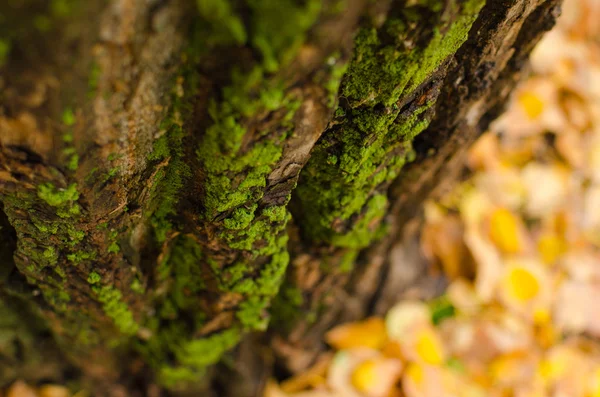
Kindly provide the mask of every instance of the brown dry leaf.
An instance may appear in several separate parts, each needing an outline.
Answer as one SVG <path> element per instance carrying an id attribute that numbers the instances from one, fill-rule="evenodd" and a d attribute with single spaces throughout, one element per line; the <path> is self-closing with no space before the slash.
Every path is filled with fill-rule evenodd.
<path id="1" fill-rule="evenodd" d="M 438 222 L 426 224 L 422 231 L 421 240 L 421 244 L 423 252 L 428 259 L 433 262 L 438 260 L 445 274 L 449 279 L 453 280 L 461 277 L 468 278 L 472 277 L 474 272 L 474 267 L 467 248 L 463 240 L 464 228 L 461 221 L 457 216 L 449 215 Z"/>
<path id="2" fill-rule="evenodd" d="M 345 324 L 337 327 L 331 330 L 326 334 L 325 339 L 327 343 L 336 349 L 340 350 L 358 347 L 365 347 L 374 349 L 378 349 L 383 346 L 387 338 L 384 320 L 377 317 L 373 317 L 361 322 Z"/>
<path id="3" fill-rule="evenodd" d="M 18 380 L 11 385 L 7 391 L 6 397 L 38 397 L 34 389 L 21 380 Z"/>

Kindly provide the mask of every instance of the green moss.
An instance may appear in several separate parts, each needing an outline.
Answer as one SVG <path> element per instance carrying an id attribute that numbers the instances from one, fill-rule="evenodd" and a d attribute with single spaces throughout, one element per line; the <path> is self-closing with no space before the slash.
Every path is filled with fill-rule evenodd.
<path id="1" fill-rule="evenodd" d="M 381 30 L 370 28 L 362 29 L 355 40 L 355 55 L 342 88 L 342 95 L 346 97 L 354 107 L 357 104 L 382 103 L 389 107 L 401 96 L 407 96 L 416 88 L 449 56 L 455 53 L 467 37 L 471 26 L 485 0 L 469 0 L 464 3 L 456 20 L 449 24 L 440 17 L 440 2 L 421 4 L 435 12 L 433 17 L 416 7 L 406 10 L 404 19 L 389 19 Z M 399 41 L 392 45 L 383 45 L 382 36 L 402 38 L 407 37 L 408 25 L 419 23 L 433 24 L 434 36 L 426 45 L 413 47 L 416 43 L 406 46 L 404 41 Z"/>
<path id="2" fill-rule="evenodd" d="M 248 0 L 248 5 L 252 11 L 251 25 L 253 34 L 251 39 L 252 45 L 261 52 L 263 59 L 263 65 L 266 71 L 274 73 L 281 65 L 290 62 L 305 38 L 306 32 L 314 23 L 319 15 L 321 7 L 321 0 L 308 0 L 302 3 L 292 0 Z"/>
<path id="3" fill-rule="evenodd" d="M 200 369 L 217 362 L 226 351 L 232 348 L 239 342 L 241 335 L 239 329 L 233 328 L 212 335 L 205 338 L 190 341 L 181 347 L 175 350 L 175 355 L 180 363 L 187 366 Z"/>
<path id="4" fill-rule="evenodd" d="M 232 215 L 224 220 L 224 226 L 228 229 L 238 230 L 248 227 L 254 218 L 254 212 L 257 208 L 257 204 L 253 204 L 249 209 L 241 207 L 233 211 Z"/>
<path id="5" fill-rule="evenodd" d="M 134 292 L 139 294 L 143 294 L 145 290 L 144 287 L 141 282 L 138 278 L 135 278 L 130 285 L 131 290 Z"/>
<path id="6" fill-rule="evenodd" d="M 49 304 L 54 307 L 60 312 L 65 312 L 67 309 L 67 305 L 71 299 L 68 293 L 65 291 L 45 286 L 39 286 L 45 301 Z"/>
<path id="7" fill-rule="evenodd" d="M 211 25 L 211 33 L 210 37 L 215 43 L 222 44 L 232 43 L 243 44 L 247 41 L 246 31 L 242 21 L 235 13 L 232 5 L 233 1 L 225 0 L 195 0 L 200 13 Z"/>
<path id="8" fill-rule="evenodd" d="M 301 210 L 304 234 L 315 242 L 355 249 L 368 246 L 377 236 L 378 225 L 385 211 L 385 192 L 390 181 L 397 177 L 402 167 L 414 154 L 410 143 L 429 123 L 428 110 L 434 105 L 435 99 L 401 114 L 398 104 L 399 100 L 410 96 L 442 63 L 449 56 L 454 54 L 467 37 L 471 26 L 485 0 L 470 0 L 462 3 L 453 22 L 441 13 L 438 4 L 430 1 L 407 7 L 402 16 L 389 18 L 380 29 L 366 27 L 360 30 L 355 39 L 354 56 L 341 83 L 340 96 L 345 98 L 344 104 L 335 111 L 335 122 L 323 135 L 313 150 L 309 161 L 303 170 L 296 193 Z M 433 34 L 425 42 L 411 43 L 412 28 L 421 24 L 433 25 Z"/>
<path id="9" fill-rule="evenodd" d="M 115 230 L 111 230 L 108 234 L 108 238 L 110 242 L 108 247 L 107 250 L 109 253 L 117 253 L 120 251 L 120 247 L 117 241 L 116 240 L 118 236 L 118 232 Z"/>
<path id="10" fill-rule="evenodd" d="M 78 167 L 79 162 L 79 158 L 78 154 L 75 153 L 70 156 L 68 161 L 67 164 L 67 168 L 72 171 L 76 171 Z"/>
<path id="11" fill-rule="evenodd" d="M 265 297 L 256 296 L 252 296 L 241 303 L 239 309 L 236 313 L 236 316 L 244 328 L 254 330 L 264 331 L 268 325 L 267 308 L 270 300 Z"/>
<path id="12" fill-rule="evenodd" d="M 93 290 L 97 295 L 99 301 L 103 304 L 103 308 L 105 312 L 114 322 L 117 327 L 123 334 L 129 335 L 133 335 L 138 331 L 139 325 L 135 321 L 132 314 L 127 305 L 122 299 L 122 295 L 120 291 L 110 286 L 93 286 Z"/>
<path id="13" fill-rule="evenodd" d="M 204 378 L 206 373 L 206 368 L 197 369 L 186 366 L 171 367 L 164 365 L 158 370 L 158 381 L 163 386 L 170 389 L 176 389 L 190 383 L 195 383 Z"/>
<path id="14" fill-rule="evenodd" d="M 117 242 L 114 241 L 110 243 L 107 250 L 110 253 L 118 253 L 120 250 L 120 248 Z"/>
<path id="15" fill-rule="evenodd" d="M 167 235 L 174 227 L 169 218 L 176 213 L 176 207 L 181 195 L 180 191 L 184 187 L 184 183 L 191 175 L 189 167 L 183 160 L 183 154 L 181 146 L 181 140 L 183 136 L 183 130 L 178 125 L 171 125 L 169 129 L 169 139 L 172 145 L 169 150 L 171 160 L 166 170 L 161 170 L 156 174 L 155 181 L 152 191 L 152 208 L 148 211 L 157 241 L 162 242 L 166 239 Z"/>
<path id="16" fill-rule="evenodd" d="M 271 222 L 282 222 L 286 220 L 286 219 L 289 215 L 285 207 L 283 206 L 272 206 L 264 209 L 263 208 L 262 214 L 268 218 Z"/>
<path id="17" fill-rule="evenodd" d="M 272 314 L 272 325 L 277 329 L 288 331 L 302 318 L 305 318 L 308 313 L 304 309 L 305 300 L 302 294 L 302 290 L 293 286 L 287 282 L 282 286 L 281 291 L 273 301 L 271 310 Z"/>
<path id="18" fill-rule="evenodd" d="M 80 214 L 80 207 L 76 202 L 79 197 L 76 184 L 71 184 L 65 189 L 57 188 L 53 185 L 49 183 L 38 185 L 37 193 L 38 197 L 52 207 L 57 207 L 56 214 L 62 218 L 70 218 Z"/>
<path id="19" fill-rule="evenodd" d="M 87 278 L 88 283 L 93 285 L 98 284 L 101 280 L 101 276 L 97 273 L 93 271 L 88 275 L 88 280 Z"/>
<path id="20" fill-rule="evenodd" d="M 47 247 L 44 251 L 42 255 L 45 260 L 47 260 L 48 263 L 52 265 L 56 264 L 58 259 L 58 253 L 54 247 Z"/>
<path id="21" fill-rule="evenodd" d="M 211 124 L 197 136 L 201 137 L 196 153 L 202 170 L 202 221 L 215 239 L 204 252 L 193 235 L 182 233 L 169 242 L 169 248 L 157 271 L 157 279 L 168 286 L 158 312 L 162 318 L 175 321 L 162 325 L 148 347 L 148 354 L 155 358 L 162 382 L 172 387 L 198 379 L 206 366 L 216 363 L 223 353 L 237 344 L 243 332 L 265 328 L 269 318 L 267 310 L 273 296 L 277 294 L 289 260 L 285 227 L 289 217 L 285 204 L 263 208 L 262 200 L 268 179 L 281 157 L 285 140 L 293 129 L 293 117 L 301 102 L 289 93 L 283 79 L 268 75 L 291 60 L 304 40 L 307 31 L 316 19 L 320 8 L 320 1 L 310 0 L 301 4 L 295 1 L 248 1 L 242 6 L 235 0 L 198 1 L 198 9 L 204 20 L 204 33 L 199 39 L 209 48 L 224 45 L 251 44 L 263 58 L 231 70 L 231 79 L 210 102 L 208 108 Z M 194 110 L 181 107 L 192 102 L 180 96 L 195 95 L 196 75 L 182 72 L 177 84 L 172 108 L 161 128 L 165 132 L 155 143 L 149 161 L 169 164 L 157 172 L 151 194 L 153 204 L 148 207 L 157 240 L 162 243 L 173 230 L 169 215 L 175 214 L 179 192 L 189 174 L 183 153 L 184 135 L 181 126 Z M 202 281 L 207 277 L 205 266 L 209 266 L 217 282 L 218 294 L 241 294 L 243 299 L 235 310 L 236 320 L 230 328 L 204 338 L 194 339 L 189 335 L 207 320 L 197 313 L 198 296 L 208 293 Z M 248 134 L 247 120 L 273 117 L 280 121 L 267 129 Z M 164 358 L 169 353 L 175 356 L 176 365 L 166 365 Z M 193 72 L 198 51 L 187 55 Z M 183 312 L 187 321 L 176 321 Z M 212 248 L 219 247 L 219 255 L 213 255 Z M 245 18 L 238 17 L 243 9 Z"/>
<path id="22" fill-rule="evenodd" d="M 196 295 L 204 289 L 203 276 L 201 270 L 201 266 L 202 250 L 199 244 L 192 238 L 188 236 L 182 235 L 175 240 L 173 247 L 167 256 L 160 265 L 158 269 L 158 274 L 159 280 L 163 281 L 172 278 L 173 280 L 169 295 L 169 300 L 177 309 L 184 310 L 196 307 L 197 301 Z"/>
<path id="23" fill-rule="evenodd" d="M 65 189 L 58 189 L 53 185 L 48 183 L 38 186 L 38 197 L 45 201 L 49 206 L 57 207 L 77 201 L 79 197 L 76 184 L 71 184 Z"/>
<path id="24" fill-rule="evenodd" d="M 286 108 L 291 117 L 300 104 L 292 98 L 284 97 L 280 83 L 275 80 L 263 81 L 263 71 L 256 67 L 246 76 L 234 71 L 231 85 L 223 89 L 224 102 L 219 103 L 212 101 L 208 110 L 214 123 L 208 128 L 197 152 L 198 157 L 208 171 L 205 183 L 206 193 L 204 199 L 207 219 L 212 219 L 220 212 L 228 211 L 249 202 L 255 202 L 262 197 L 262 191 L 266 184 L 266 178 L 281 156 L 283 136 L 258 143 L 244 153 L 239 153 L 246 131 L 239 121 L 245 116 L 249 116 L 259 111 Z"/>
<path id="25" fill-rule="evenodd" d="M 348 273 L 353 270 L 356 259 L 358 255 L 359 251 L 358 249 L 351 249 L 346 252 L 342 255 L 341 261 L 338 267 L 339 271 L 344 273 Z"/>
<path id="26" fill-rule="evenodd" d="M 327 62 L 331 69 L 330 75 L 329 79 L 325 83 L 325 87 L 328 93 L 328 104 L 331 108 L 334 106 L 338 93 L 342 78 L 346 72 L 348 64 L 347 62 L 341 61 L 334 55 L 329 58 Z"/>
<path id="27" fill-rule="evenodd" d="M 164 335 L 164 344 L 168 345 L 173 352 L 178 365 L 170 365 L 164 361 L 159 363 L 158 375 L 159 381 L 162 385 L 172 389 L 176 389 L 187 385 L 201 383 L 205 374 L 207 367 L 218 362 L 222 355 L 227 351 L 234 347 L 240 340 L 241 334 L 239 329 L 233 328 L 213 334 L 203 338 L 188 340 L 182 343 L 182 330 L 176 327 L 172 327 L 168 335 Z"/>
<path id="28" fill-rule="evenodd" d="M 67 255 L 67 259 L 75 264 L 78 264 L 85 261 L 90 260 L 94 260 L 96 257 L 96 253 L 95 251 L 89 252 L 81 251 L 77 251 Z"/>
<path id="29" fill-rule="evenodd" d="M 88 97 L 93 97 L 96 93 L 98 86 L 99 81 L 102 71 L 99 64 L 95 62 L 92 62 L 89 73 L 88 78 Z"/>
<path id="30" fill-rule="evenodd" d="M 70 108 L 66 108 L 63 112 L 61 118 L 63 124 L 67 126 L 72 126 L 76 123 L 75 115 L 72 109 Z"/>
<path id="31" fill-rule="evenodd" d="M 370 198 L 366 205 L 366 210 L 362 217 L 348 233 L 341 235 L 335 235 L 332 239 L 332 243 L 336 246 L 357 249 L 368 246 L 373 239 L 376 231 L 372 229 L 372 225 L 378 226 L 386 211 L 388 202 L 385 195 L 379 194 Z"/>

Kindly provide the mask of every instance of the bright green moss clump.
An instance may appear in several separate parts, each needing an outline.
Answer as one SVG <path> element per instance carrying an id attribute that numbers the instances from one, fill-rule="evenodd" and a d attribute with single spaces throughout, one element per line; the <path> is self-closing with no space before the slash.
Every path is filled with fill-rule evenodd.
<path id="1" fill-rule="evenodd" d="M 326 132 L 313 150 L 311 159 L 303 171 L 300 183 L 296 191 L 305 235 L 315 241 L 342 247 L 356 249 L 368 246 L 377 236 L 376 232 L 387 205 L 385 194 L 388 185 L 398 174 L 403 165 L 413 155 L 411 140 L 428 126 L 427 110 L 431 108 L 436 98 L 429 99 L 424 103 L 403 110 L 399 109 L 400 100 L 408 97 L 425 82 L 447 57 L 455 53 L 468 36 L 469 30 L 485 0 L 468 0 L 457 7 L 455 20 L 450 21 L 441 10 L 437 2 L 427 1 L 405 9 L 402 16 L 389 18 L 380 29 L 364 28 L 356 35 L 354 56 L 341 83 L 340 94 L 344 101 L 335 112 L 337 122 Z M 433 34 L 425 41 L 417 43 L 411 27 L 423 25 L 433 26 Z"/>
<path id="2" fill-rule="evenodd" d="M 199 339 L 191 340 L 180 346 L 175 347 L 174 352 L 178 365 L 172 366 L 163 364 L 159 371 L 159 378 L 162 384 L 168 387 L 176 388 L 176 387 L 189 382 L 197 382 L 202 379 L 207 367 L 218 362 L 223 354 L 238 344 L 241 338 L 241 334 L 238 328 L 233 328 Z"/>
<path id="3" fill-rule="evenodd" d="M 59 207 L 65 205 L 70 205 L 78 199 L 79 195 L 76 184 L 71 184 L 65 189 L 59 189 L 48 183 L 38 186 L 38 196 L 43 200 L 49 205 L 55 207 Z"/>
<path id="4" fill-rule="evenodd" d="M 121 292 L 113 287 L 109 286 L 93 286 L 92 289 L 97 295 L 99 301 L 103 304 L 103 308 L 106 314 L 112 319 L 119 330 L 126 335 L 133 335 L 138 331 L 139 325 L 135 321 L 132 313 L 125 302 L 123 301 Z"/>

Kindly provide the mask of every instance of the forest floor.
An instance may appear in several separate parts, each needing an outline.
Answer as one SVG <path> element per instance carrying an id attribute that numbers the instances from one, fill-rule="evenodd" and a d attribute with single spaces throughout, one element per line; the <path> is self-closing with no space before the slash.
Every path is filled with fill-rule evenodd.
<path id="1" fill-rule="evenodd" d="M 430 259 L 432 273 L 443 272 L 450 283 L 444 295 L 432 301 L 405 300 L 397 304 L 384 318 L 375 317 L 333 328 L 325 338 L 333 350 L 309 370 L 280 384 L 270 382 L 264 397 L 543 397 L 600 397 L 600 22 L 600 0 L 566 0 L 557 28 L 547 34 L 532 55 L 532 74 L 515 91 L 506 111 L 470 151 L 468 166 L 473 174 L 442 200 L 426 204 L 422 243 L 423 254 Z M 72 397 L 67 388 L 49 384 L 36 389 L 18 380 L 1 397 Z"/>
<path id="2" fill-rule="evenodd" d="M 473 174 L 442 200 L 426 204 L 421 250 L 431 263 L 431 272 L 443 271 L 450 283 L 444 295 L 432 301 L 404 300 L 391 309 L 384 318 L 373 317 L 360 322 L 340 325 L 325 336 L 333 351 L 308 371 L 280 384 L 270 383 L 265 397 L 508 397 L 600 397 L 600 23 L 600 0 L 566 0 L 558 26 L 545 37 L 532 54 L 532 73 L 516 90 L 507 109 L 470 151 L 468 165 Z"/>

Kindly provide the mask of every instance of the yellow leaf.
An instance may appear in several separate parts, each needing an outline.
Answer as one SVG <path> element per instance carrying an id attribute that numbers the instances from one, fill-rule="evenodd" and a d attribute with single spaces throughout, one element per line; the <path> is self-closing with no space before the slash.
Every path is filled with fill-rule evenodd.
<path id="1" fill-rule="evenodd" d="M 531 273 L 528 269 L 516 266 L 508 271 L 508 273 L 503 280 L 505 289 L 510 297 L 520 302 L 526 302 L 536 297 L 540 289 L 540 285 L 535 275 Z"/>
<path id="2" fill-rule="evenodd" d="M 535 324 L 537 325 L 544 326 L 549 325 L 551 318 L 550 312 L 546 309 L 539 308 L 534 311 L 533 318 Z"/>
<path id="3" fill-rule="evenodd" d="M 412 364 L 409 364 L 406 370 L 405 375 L 407 377 L 413 382 L 417 385 L 421 385 L 423 383 L 424 377 L 424 371 L 422 366 L 418 364 L 414 363 L 410 363 Z"/>
<path id="4" fill-rule="evenodd" d="M 365 392 L 371 389 L 378 380 L 377 373 L 377 364 L 375 360 L 366 360 L 359 364 L 354 370 L 351 376 L 351 383 L 357 390 L 361 392 Z"/>
<path id="5" fill-rule="evenodd" d="M 356 347 L 366 347 L 374 349 L 378 349 L 384 344 L 387 338 L 384 320 L 380 318 L 373 317 L 361 322 L 341 325 L 329 331 L 325 337 L 327 343 L 336 349 L 341 350 Z"/>
<path id="6" fill-rule="evenodd" d="M 560 336 L 552 324 L 546 324 L 537 328 L 535 333 L 535 337 L 540 346 L 544 348 L 549 348 L 557 342 Z"/>
<path id="7" fill-rule="evenodd" d="M 415 344 L 415 349 L 419 358 L 424 362 L 428 364 L 437 365 L 442 364 L 445 360 L 444 348 L 441 340 L 435 330 L 429 327 L 425 327 L 417 334 Z"/>
<path id="8" fill-rule="evenodd" d="M 527 115 L 531 120 L 535 120 L 543 113 L 544 107 L 544 103 L 538 96 L 531 92 L 523 92 L 518 96 L 518 100 L 521 106 Z"/>
<path id="9" fill-rule="evenodd" d="M 511 254 L 517 253 L 522 250 L 521 243 L 519 239 L 519 221 L 511 212 L 503 208 L 498 208 L 492 214 L 490 220 L 490 238 L 497 246 L 503 252 Z"/>
<path id="10" fill-rule="evenodd" d="M 553 233 L 544 233 L 538 240 L 537 245 L 537 249 L 543 262 L 547 264 L 553 264 L 561 255 L 565 253 L 567 249 L 566 244 L 557 234 Z"/>
<path id="11" fill-rule="evenodd" d="M 589 397 L 600 397 L 600 368 L 596 368 L 593 372 L 591 378 L 590 376 L 589 389 Z"/>

